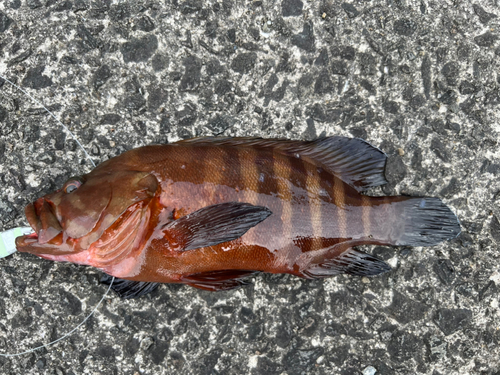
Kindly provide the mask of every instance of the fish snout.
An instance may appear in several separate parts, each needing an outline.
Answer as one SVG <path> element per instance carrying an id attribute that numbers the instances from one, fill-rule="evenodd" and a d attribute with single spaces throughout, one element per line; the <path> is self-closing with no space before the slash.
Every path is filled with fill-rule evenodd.
<path id="1" fill-rule="evenodd" d="M 28 221 L 35 233 L 18 237 L 15 239 L 17 251 L 29 253 L 39 256 L 57 256 L 74 253 L 74 244 L 65 240 L 62 228 L 55 214 L 56 208 L 54 204 L 44 198 L 40 198 L 33 203 L 29 203 L 25 208 L 25 213 Z"/>
<path id="2" fill-rule="evenodd" d="M 33 203 L 28 204 L 25 209 L 25 214 L 30 225 L 36 233 L 38 237 L 38 244 L 44 244 L 54 239 L 58 236 L 61 235 L 63 230 L 55 213 L 55 208 L 53 203 L 44 198 L 40 198 Z"/>

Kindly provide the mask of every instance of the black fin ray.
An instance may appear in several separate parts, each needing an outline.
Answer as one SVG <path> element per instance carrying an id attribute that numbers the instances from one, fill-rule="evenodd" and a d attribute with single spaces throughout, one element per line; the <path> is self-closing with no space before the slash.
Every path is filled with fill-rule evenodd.
<path id="1" fill-rule="evenodd" d="M 178 219 L 166 225 L 163 230 L 173 242 L 171 244 L 172 250 L 179 251 L 185 251 L 203 247 L 206 247 L 237 239 L 243 235 L 250 229 L 266 219 L 272 213 L 268 208 L 261 206 L 255 206 L 247 203 L 233 202 L 229 202 L 205 207 Z"/>
<path id="2" fill-rule="evenodd" d="M 352 248 L 350 248 L 337 257 L 330 259 L 325 259 L 322 263 L 313 264 L 303 272 L 306 277 L 313 278 L 324 278 L 340 274 L 348 274 L 358 276 L 375 276 L 390 271 L 391 267 L 383 261 L 373 256 L 359 250 Z"/>
<path id="3" fill-rule="evenodd" d="M 151 282 L 146 282 L 134 281 L 117 278 L 115 276 L 111 289 L 118 294 L 121 298 L 125 299 L 129 299 L 136 298 L 149 293 L 155 290 L 159 285 L 159 283 Z M 110 284 L 113 277 L 104 273 L 100 280 L 100 282 L 106 285 Z"/>
<path id="4" fill-rule="evenodd" d="M 221 270 L 219 271 L 212 271 L 194 274 L 183 277 L 182 280 L 185 284 L 204 290 L 215 291 L 229 290 L 250 284 L 250 281 L 245 279 L 259 272 L 260 271 L 244 270 Z"/>
<path id="5" fill-rule="evenodd" d="M 333 136 L 310 141 L 299 141 L 279 139 L 245 138 L 232 138 L 206 137 L 184 140 L 176 143 L 183 144 L 210 145 L 221 145 L 239 147 L 271 148 L 289 156 L 298 156 L 309 159 L 322 167 L 359 191 L 365 190 L 369 188 L 382 185 L 387 183 L 384 173 L 387 156 L 379 149 L 359 138 L 350 138 L 339 136 Z"/>

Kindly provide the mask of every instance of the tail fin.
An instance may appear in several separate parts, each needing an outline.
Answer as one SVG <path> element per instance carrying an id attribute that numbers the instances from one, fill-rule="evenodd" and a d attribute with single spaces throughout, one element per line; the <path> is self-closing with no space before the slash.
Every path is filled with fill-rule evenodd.
<path id="1" fill-rule="evenodd" d="M 398 203 L 398 209 L 403 210 L 401 218 L 405 218 L 404 227 L 404 231 L 400 238 L 396 241 L 395 245 L 400 246 L 404 245 L 409 246 L 432 246 L 446 240 L 452 239 L 458 236 L 461 231 L 460 223 L 456 215 L 438 198 L 432 198 L 425 197 L 421 198 L 410 198 Z"/>

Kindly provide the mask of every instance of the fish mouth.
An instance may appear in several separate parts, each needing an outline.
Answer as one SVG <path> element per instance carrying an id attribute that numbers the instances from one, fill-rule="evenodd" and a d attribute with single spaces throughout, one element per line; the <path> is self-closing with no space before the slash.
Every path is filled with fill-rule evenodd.
<path id="1" fill-rule="evenodd" d="M 38 234 L 36 233 L 30 233 L 32 234 L 20 236 L 16 238 L 16 246 L 19 251 L 19 248 L 23 248 L 38 243 Z"/>
<path id="2" fill-rule="evenodd" d="M 34 233 L 16 238 L 16 246 L 18 250 L 37 254 L 46 252 L 46 251 L 62 244 L 63 240 L 63 230 L 55 213 L 55 209 L 52 203 L 44 198 L 41 198 L 25 207 L 25 214 L 29 224 L 34 231 Z"/>

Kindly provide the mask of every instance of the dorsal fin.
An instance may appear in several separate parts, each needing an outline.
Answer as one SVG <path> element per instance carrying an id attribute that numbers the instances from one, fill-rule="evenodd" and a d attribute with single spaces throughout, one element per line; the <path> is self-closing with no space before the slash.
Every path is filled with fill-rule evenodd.
<path id="1" fill-rule="evenodd" d="M 213 145 L 236 147 L 271 148 L 289 156 L 301 157 L 308 160 L 314 164 L 322 167 L 359 191 L 387 183 L 384 174 L 385 165 L 387 157 L 382 151 L 362 139 L 333 136 L 311 141 L 302 141 L 278 139 L 246 138 L 230 138 L 208 137 L 196 138 L 177 142 L 178 144 Z"/>

